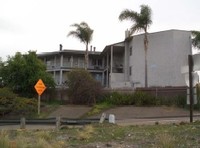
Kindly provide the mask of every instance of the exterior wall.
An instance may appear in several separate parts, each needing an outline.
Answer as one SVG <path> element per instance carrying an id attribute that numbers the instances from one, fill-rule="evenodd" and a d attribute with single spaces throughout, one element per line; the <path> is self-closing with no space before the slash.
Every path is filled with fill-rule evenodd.
<path id="1" fill-rule="evenodd" d="M 124 73 L 114 73 L 110 74 L 110 76 L 111 80 L 110 78 L 110 84 L 111 88 L 128 88 L 126 87 L 130 88 L 131 87 L 131 83 L 130 82 L 126 82 L 124 79 Z"/>
<path id="2" fill-rule="evenodd" d="M 148 87 L 155 86 L 185 86 L 184 76 L 181 72 L 181 67 L 187 64 L 187 60 L 188 54 L 191 54 L 190 39 L 190 32 L 184 31 L 172 30 L 168 30 L 170 31 L 165 31 L 156 33 L 148 34 L 149 44 L 147 53 L 148 75 Z M 139 36 L 134 36 L 132 40 L 129 45 L 129 49 L 132 45 L 132 56 L 130 56 L 129 63 L 132 68 L 132 74 L 130 77 L 130 82 L 141 84 L 138 86 L 144 87 L 145 73 L 144 60 L 145 62 L 144 55 L 144 46 L 143 41 L 144 35 L 137 35 Z"/>

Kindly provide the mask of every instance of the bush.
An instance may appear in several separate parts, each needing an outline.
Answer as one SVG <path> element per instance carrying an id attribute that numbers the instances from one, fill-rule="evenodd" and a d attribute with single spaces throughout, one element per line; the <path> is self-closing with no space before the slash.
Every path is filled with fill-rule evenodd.
<path id="1" fill-rule="evenodd" d="M 106 102 L 106 103 L 114 105 L 128 105 L 145 106 L 154 106 L 163 105 L 170 106 L 185 107 L 186 103 L 186 96 L 179 95 L 172 97 L 156 97 L 148 93 L 140 91 L 136 91 L 133 93 L 122 93 L 118 92 L 114 91 L 116 92 L 111 92 L 103 93 L 99 99 L 98 98 L 98 103 Z"/>
<path id="2" fill-rule="evenodd" d="M 37 100 L 35 99 L 25 98 L 17 97 L 17 95 L 13 93 L 13 92 L 6 88 L 0 88 L 0 115 L 3 115 L 7 113 L 15 113 L 28 114 L 36 111 L 37 109 Z"/>
<path id="3" fill-rule="evenodd" d="M 17 97 L 16 99 L 15 97 L 13 104 L 14 102 L 13 111 L 15 113 L 19 113 L 24 115 L 34 112 L 38 111 L 37 110 L 37 100 L 35 99 L 25 98 Z"/>
<path id="4" fill-rule="evenodd" d="M 88 71 L 83 69 L 75 69 L 68 73 L 68 79 L 67 84 L 69 88 L 68 91 L 69 98 L 71 103 L 76 104 L 94 104 L 96 103 L 96 99 L 99 94 L 100 96 L 101 90 L 101 84 L 95 80 L 94 79 Z"/>
<path id="5" fill-rule="evenodd" d="M 169 97 L 158 97 L 159 101 L 160 101 L 160 105 L 172 106 L 175 105 L 175 106 L 184 108 L 186 105 L 186 96 L 178 95 L 177 96 Z"/>
<path id="6" fill-rule="evenodd" d="M 101 100 L 101 102 L 105 101 L 106 102 L 113 105 L 128 105 L 145 106 L 154 105 L 158 105 L 159 103 L 158 99 L 157 99 L 153 96 L 147 93 L 143 92 L 137 91 L 133 93 L 124 93 L 116 92 L 117 91 L 113 92 L 105 93 L 100 100 Z"/>
<path id="7" fill-rule="evenodd" d="M 116 105 L 129 105 L 133 104 L 132 95 L 133 94 L 123 93 L 122 93 L 114 91 L 115 92 L 111 92 L 105 93 L 103 94 L 100 100 L 103 102 L 105 101 L 106 102 L 109 104 Z"/>
<path id="8" fill-rule="evenodd" d="M 160 104 L 158 99 L 152 95 L 144 92 L 138 91 L 136 91 L 133 95 L 133 99 L 136 106 L 145 106 L 158 105 Z"/>
<path id="9" fill-rule="evenodd" d="M 12 111 L 14 104 L 13 102 L 14 98 L 18 97 L 17 96 L 17 95 L 13 93 L 10 89 L 6 88 L 0 88 L 0 115 L 3 115 Z"/>

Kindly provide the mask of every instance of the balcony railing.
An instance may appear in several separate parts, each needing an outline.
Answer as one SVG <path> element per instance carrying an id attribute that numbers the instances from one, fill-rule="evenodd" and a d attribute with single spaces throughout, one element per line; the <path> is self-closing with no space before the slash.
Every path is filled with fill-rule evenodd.
<path id="1" fill-rule="evenodd" d="M 77 64 L 73 63 L 73 65 L 70 64 L 72 63 L 66 64 L 67 63 L 63 64 L 62 68 L 60 65 L 54 65 L 56 66 L 52 65 L 47 65 L 47 70 L 51 70 L 63 68 L 65 69 L 66 67 L 66 69 L 77 68 L 84 68 L 84 63 L 80 64 L 81 63 Z M 104 68 L 102 66 L 94 65 L 90 65 L 89 64 L 88 69 L 98 70 L 102 70 Z"/>

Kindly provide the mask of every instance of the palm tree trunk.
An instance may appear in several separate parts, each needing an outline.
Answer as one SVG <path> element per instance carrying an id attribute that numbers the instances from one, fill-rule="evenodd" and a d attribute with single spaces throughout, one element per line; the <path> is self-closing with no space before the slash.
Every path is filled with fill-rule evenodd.
<path id="1" fill-rule="evenodd" d="M 145 57 L 145 87 L 148 87 L 148 75 L 147 62 L 147 53 L 148 45 L 148 41 L 147 32 L 145 32 L 144 43 Z"/>
<path id="2" fill-rule="evenodd" d="M 86 45 L 85 58 L 85 67 L 84 65 L 86 71 L 88 67 L 88 42 Z"/>

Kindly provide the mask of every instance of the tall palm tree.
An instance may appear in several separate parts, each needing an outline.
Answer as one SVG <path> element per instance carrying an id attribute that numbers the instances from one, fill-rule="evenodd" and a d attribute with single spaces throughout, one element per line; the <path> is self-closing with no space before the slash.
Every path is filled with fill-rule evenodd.
<path id="1" fill-rule="evenodd" d="M 200 31 L 191 31 L 192 35 L 192 44 L 195 48 L 200 49 Z"/>
<path id="2" fill-rule="evenodd" d="M 148 41 L 148 34 L 147 30 L 150 25 L 152 24 L 152 20 L 151 19 L 152 13 L 151 8 L 147 5 L 142 5 L 140 6 L 141 8 L 140 13 L 138 13 L 132 10 L 127 9 L 123 10 L 119 16 L 119 20 L 121 21 L 125 20 L 129 20 L 133 22 L 133 24 L 130 29 L 130 34 L 132 34 L 138 31 L 144 31 L 144 42 L 145 60 L 145 87 L 148 87 L 147 70 L 147 59 Z"/>
<path id="3" fill-rule="evenodd" d="M 85 58 L 85 69 L 87 69 L 88 65 L 88 44 L 92 41 L 92 37 L 93 31 L 86 22 L 82 22 L 79 24 L 75 23 L 70 26 L 77 28 L 75 29 L 77 30 L 70 31 L 68 34 L 68 36 L 73 36 L 80 40 L 82 42 L 86 45 Z"/>

